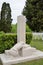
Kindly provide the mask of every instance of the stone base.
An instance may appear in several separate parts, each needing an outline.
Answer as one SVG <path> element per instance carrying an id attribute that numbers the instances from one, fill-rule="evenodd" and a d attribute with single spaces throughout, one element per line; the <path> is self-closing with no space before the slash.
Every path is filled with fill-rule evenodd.
<path id="1" fill-rule="evenodd" d="M 3 65 L 11 65 L 11 64 L 17 64 L 17 63 L 26 62 L 26 61 L 31 61 L 32 60 L 43 58 L 43 52 L 40 51 L 35 49 L 35 48 L 29 46 L 29 47 L 25 47 L 22 49 L 22 55 L 21 52 L 19 52 L 21 54 L 21 56 L 13 56 L 13 55 L 7 54 L 5 53 L 5 54 L 0 54 L 0 59 L 1 59 Z M 20 51 L 20 50 L 19 50 Z"/>
<path id="2" fill-rule="evenodd" d="M 23 56 L 27 56 L 24 54 L 28 52 L 28 54 L 31 49 L 31 51 L 35 49 L 36 48 L 31 48 L 30 45 L 24 43 L 24 42 L 20 42 L 15 45 L 9 50 L 5 50 L 5 54 L 8 55 L 15 56 L 13 57 Z"/>
<path id="3" fill-rule="evenodd" d="M 43 52 L 42 52 L 38 50 L 35 52 L 33 52 L 35 53 L 29 56 L 23 57 L 15 57 L 8 55 L 4 54 L 0 54 L 0 58 L 1 60 L 3 65 L 8 65 L 15 64 L 23 62 L 29 61 L 37 59 L 43 58 Z M 27 52 L 27 54 L 28 54 L 28 53 Z"/>
<path id="4" fill-rule="evenodd" d="M 43 58 L 43 52 L 40 51 L 35 48 L 34 48 L 29 45 L 23 43 L 19 43 L 17 44 L 12 48 L 10 50 L 6 50 L 4 54 L 0 54 L 0 58 L 2 62 L 3 65 L 8 65 L 15 64 L 23 62 L 29 61 L 37 59 Z"/>
<path id="5" fill-rule="evenodd" d="M 36 53 L 36 48 L 34 48 L 27 44 L 23 44 L 23 45 L 19 43 L 17 43 L 17 45 L 13 47 L 13 48 L 9 50 L 5 50 L 5 53 L 6 55 L 10 55 L 16 57 L 22 56 L 23 57 L 29 56 L 34 54 L 35 51 Z"/>

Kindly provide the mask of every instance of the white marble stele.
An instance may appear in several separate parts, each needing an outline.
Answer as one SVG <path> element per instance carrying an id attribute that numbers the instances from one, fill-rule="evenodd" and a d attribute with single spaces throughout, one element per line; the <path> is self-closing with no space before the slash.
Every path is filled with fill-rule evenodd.
<path id="1" fill-rule="evenodd" d="M 7 50 L 6 49 L 4 54 L 0 54 L 0 60 L 1 60 L 3 65 L 10 65 L 19 63 L 33 60 L 43 58 L 43 52 L 38 50 L 37 49 L 30 46 L 31 45 L 26 44 L 25 34 L 26 28 L 25 29 L 26 25 L 26 20 L 25 16 L 22 15 L 18 16 L 18 17 L 17 21 L 18 19 L 17 28 L 17 44 L 14 45 L 11 49 Z"/>

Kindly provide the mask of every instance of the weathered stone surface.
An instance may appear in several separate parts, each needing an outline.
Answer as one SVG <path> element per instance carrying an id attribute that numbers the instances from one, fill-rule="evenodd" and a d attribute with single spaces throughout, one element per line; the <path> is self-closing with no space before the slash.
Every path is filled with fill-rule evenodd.
<path id="1" fill-rule="evenodd" d="M 20 41 L 25 42 L 26 42 L 26 38 L 25 40 L 26 36 L 25 38 L 26 26 L 26 20 L 25 16 L 21 15 L 19 17 L 18 15 L 17 22 L 17 42 L 22 42 Z"/>
<path id="2" fill-rule="evenodd" d="M 18 42 L 17 44 L 13 46 L 10 50 L 5 50 L 5 54 L 11 55 L 14 56 L 18 56 L 22 54 L 22 49 L 25 43 L 23 42 Z M 20 53 L 19 54 L 19 52 L 20 52 Z"/>
<path id="3" fill-rule="evenodd" d="M 42 52 L 38 50 L 35 50 L 37 51 L 32 54 L 34 55 L 31 55 L 23 57 L 19 56 L 21 57 L 15 57 L 8 55 L 4 54 L 0 54 L 0 58 L 3 64 L 4 65 L 10 65 L 19 63 L 29 61 L 38 59 L 43 58 L 43 52 Z"/>

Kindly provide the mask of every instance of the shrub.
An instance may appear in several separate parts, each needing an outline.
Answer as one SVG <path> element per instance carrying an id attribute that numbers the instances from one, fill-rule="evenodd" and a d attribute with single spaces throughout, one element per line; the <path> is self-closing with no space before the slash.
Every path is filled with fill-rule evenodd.
<path id="1" fill-rule="evenodd" d="M 30 44 L 30 43 L 32 39 L 32 33 L 28 32 L 26 34 L 26 43 L 29 44 Z"/>
<path id="2" fill-rule="evenodd" d="M 11 32 L 13 33 L 17 33 L 17 24 L 12 24 L 12 28 Z"/>
<path id="3" fill-rule="evenodd" d="M 32 32 L 28 25 L 26 23 L 26 32 Z"/>
<path id="4" fill-rule="evenodd" d="M 4 34 L 2 35 L 1 33 L 0 38 L 0 53 L 2 53 L 6 50 L 11 48 L 16 42 L 17 44 L 17 35 L 15 34 Z"/>
<path id="5" fill-rule="evenodd" d="M 0 35 L 2 34 L 6 34 L 2 31 L 0 31 Z"/>
<path id="6" fill-rule="evenodd" d="M 17 34 L 7 33 L 3 33 L 5 34 L 1 34 L 0 37 L 0 53 L 3 53 L 4 51 L 9 49 L 17 43 Z M 29 44 L 32 38 L 32 34 L 30 33 L 26 33 L 26 43 L 28 43 Z"/>

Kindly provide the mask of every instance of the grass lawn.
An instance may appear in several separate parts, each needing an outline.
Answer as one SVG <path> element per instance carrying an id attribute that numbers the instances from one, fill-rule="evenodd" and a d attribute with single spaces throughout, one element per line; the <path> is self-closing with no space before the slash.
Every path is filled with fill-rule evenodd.
<path id="1" fill-rule="evenodd" d="M 30 45 L 42 51 L 43 51 L 43 41 L 41 40 L 35 40 L 31 41 L 31 44 Z"/>
<path id="2" fill-rule="evenodd" d="M 31 61 L 18 64 L 14 64 L 17 65 L 43 65 L 43 59 L 38 59 L 40 60 L 35 60 Z M 42 51 L 43 51 L 43 41 L 39 40 L 41 41 L 35 40 L 30 42 L 32 43 L 30 45 Z M 0 63 L 0 65 L 1 65 L 1 64 Z"/>

